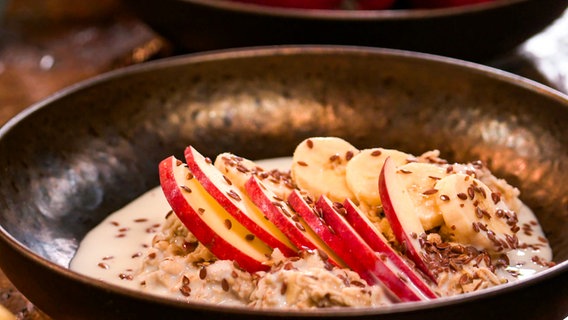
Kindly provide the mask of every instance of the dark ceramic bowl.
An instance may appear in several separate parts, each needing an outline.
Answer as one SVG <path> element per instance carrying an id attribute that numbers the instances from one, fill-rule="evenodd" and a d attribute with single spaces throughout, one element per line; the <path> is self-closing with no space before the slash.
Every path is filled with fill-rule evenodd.
<path id="1" fill-rule="evenodd" d="M 185 51 L 199 51 L 247 46 L 289 44 L 326 44 L 357 45 L 392 48 L 437 54 L 469 60 L 481 61 L 507 53 L 527 39 L 540 31 L 562 14 L 568 5 L 568 0 L 499 0 L 495 2 L 460 7 L 429 10 L 389 10 L 367 11 L 287 9 L 232 2 L 227 0 L 123 0 L 127 5 L 156 31 Z"/>
<path id="2" fill-rule="evenodd" d="M 568 97 L 530 81 L 478 65 L 426 55 L 388 50 L 345 47 L 278 47 L 198 54 L 145 64 L 111 73 L 71 87 L 28 109 L 0 128 L 0 266 L 18 289 L 43 311 L 56 319 L 127 319 L 131 318 L 182 319 L 330 318 L 395 319 L 480 319 L 490 315 L 504 319 L 558 319 L 568 313 L 568 183 Z M 255 311 L 250 309 L 184 303 L 152 297 L 103 283 L 68 270 L 68 264 L 85 234 L 109 214 L 158 184 L 157 164 L 171 153 L 180 157 L 184 147 L 190 144 L 209 156 L 228 150 L 253 159 L 290 155 L 297 143 L 308 136 L 342 136 L 358 147 L 379 146 L 399 148 L 415 154 L 438 147 L 450 161 L 484 160 L 499 175 L 507 178 L 522 190 L 522 199 L 534 208 L 551 242 L 557 265 L 526 281 L 505 285 L 476 294 L 440 299 L 432 302 L 400 304 L 388 309 L 341 309 L 304 312 L 286 311 Z"/>

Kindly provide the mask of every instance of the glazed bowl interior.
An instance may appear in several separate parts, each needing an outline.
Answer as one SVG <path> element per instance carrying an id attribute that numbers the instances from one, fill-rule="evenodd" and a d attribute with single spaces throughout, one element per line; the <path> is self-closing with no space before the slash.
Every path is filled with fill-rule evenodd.
<path id="1" fill-rule="evenodd" d="M 322 44 L 357 45 L 400 49 L 431 53 L 468 60 L 485 61 L 509 53 L 526 40 L 539 32 L 561 15 L 568 5 L 568 0 L 504 0 L 457 7 L 433 9 L 375 10 L 315 10 L 280 8 L 223 0 L 122 0 L 128 7 L 159 34 L 172 42 L 177 49 L 183 52 L 190 52 L 261 45 L 304 44 Z"/>
<path id="2" fill-rule="evenodd" d="M 210 317 L 301 316 L 373 316 L 417 318 L 430 310 L 443 319 L 445 311 L 453 306 L 474 308 L 483 297 L 506 299 L 527 294 L 534 285 L 557 282 L 559 276 L 565 283 L 568 266 L 568 165 L 568 100 L 565 96 L 524 79 L 475 65 L 443 58 L 400 51 L 346 47 L 276 47 L 198 54 L 155 62 L 114 72 L 74 86 L 30 108 L 5 125 L 0 132 L 0 222 L 0 240 L 1 266 L 16 286 L 45 312 L 57 318 L 89 317 L 126 318 L 165 313 L 174 318 L 191 314 Z M 521 199 L 534 209 L 550 241 L 557 265 L 528 281 L 479 294 L 427 304 L 404 304 L 388 310 L 341 310 L 310 313 L 273 311 L 266 313 L 245 309 L 182 303 L 156 298 L 111 286 L 69 271 L 67 267 L 86 233 L 111 213 L 158 184 L 157 164 L 171 154 L 181 158 L 183 149 L 190 144 L 210 157 L 226 150 L 252 159 L 289 156 L 298 142 L 309 136 L 340 136 L 360 148 L 375 146 L 400 149 L 415 154 L 438 148 L 447 160 L 462 162 L 481 159 L 499 176 L 506 178 L 521 190 Z M 545 286 L 540 294 L 558 296 Z"/>

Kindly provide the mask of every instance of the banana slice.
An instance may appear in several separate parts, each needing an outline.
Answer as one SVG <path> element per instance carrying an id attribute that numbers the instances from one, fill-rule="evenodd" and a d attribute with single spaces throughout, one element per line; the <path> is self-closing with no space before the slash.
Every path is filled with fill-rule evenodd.
<path id="1" fill-rule="evenodd" d="M 245 184 L 253 175 L 257 177 L 262 181 L 264 185 L 279 197 L 285 200 L 294 188 L 290 174 L 287 172 L 280 171 L 275 169 L 268 170 L 260 166 L 253 161 L 230 153 L 222 153 L 217 156 L 214 162 L 214 166 L 219 170 L 238 188 L 243 192 L 245 192 Z"/>
<path id="2" fill-rule="evenodd" d="M 346 198 L 356 201 L 356 198 L 347 185 L 345 174 L 345 169 L 347 164 L 355 155 L 359 153 L 359 150 L 343 139 L 334 137 L 314 137 L 302 141 L 296 148 L 293 155 L 293 160 L 291 170 L 292 176 L 298 187 L 310 193 L 313 197 L 317 198 L 321 195 L 327 195 L 332 201 L 343 202 Z"/>
<path id="3" fill-rule="evenodd" d="M 509 249 L 516 244 L 516 233 L 519 228 L 516 214 L 508 208 L 504 201 L 484 183 L 466 174 L 458 173 L 448 176 L 438 181 L 435 186 L 438 195 L 435 199 L 442 213 L 445 223 L 457 241 L 464 244 L 470 244 L 479 249 L 485 249 L 493 253 Z"/>
<path id="4" fill-rule="evenodd" d="M 359 202 L 371 206 L 380 206 L 381 202 L 379 194 L 378 185 L 379 176 L 384 163 L 387 157 L 391 157 L 397 166 L 404 165 L 412 155 L 395 150 L 379 148 L 372 148 L 363 150 L 352 158 L 346 165 L 346 180 L 349 188 Z"/>
<path id="5" fill-rule="evenodd" d="M 438 181 L 448 175 L 445 167 L 433 164 L 414 162 L 398 167 L 398 171 L 403 173 L 400 178 L 417 209 L 416 212 L 425 230 L 429 230 L 444 224 L 444 220 L 442 214 L 438 208 L 435 200 L 439 194 L 435 190 L 435 186 Z"/>

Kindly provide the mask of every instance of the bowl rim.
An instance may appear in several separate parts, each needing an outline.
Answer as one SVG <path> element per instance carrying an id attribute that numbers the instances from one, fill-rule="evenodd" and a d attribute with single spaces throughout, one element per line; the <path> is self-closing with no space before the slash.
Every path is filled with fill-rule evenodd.
<path id="1" fill-rule="evenodd" d="M 454 7 L 437 8 L 429 9 L 404 9 L 396 10 L 392 9 L 380 10 L 342 10 L 320 9 L 307 9 L 272 7 L 263 5 L 226 0 L 172 0 L 170 1 L 184 2 L 212 9 L 237 12 L 242 14 L 261 15 L 276 17 L 303 19 L 336 20 L 354 21 L 371 20 L 417 20 L 442 18 L 450 16 L 455 16 L 473 14 L 483 11 L 511 6 L 538 0 L 499 0 L 492 2 L 487 2 Z"/>
<path id="2" fill-rule="evenodd" d="M 538 82 L 502 70 L 472 62 L 438 55 L 395 49 L 338 45 L 280 45 L 218 50 L 206 52 L 193 53 L 161 59 L 121 68 L 86 79 L 62 89 L 23 110 L 0 127 L 0 141 L 15 127 L 26 120 L 29 116 L 49 106 L 68 95 L 77 94 L 87 88 L 122 77 L 176 66 L 227 59 L 233 59 L 275 56 L 291 56 L 299 54 L 358 55 L 367 54 L 426 61 L 450 66 L 476 73 L 482 73 L 492 78 L 536 92 L 563 103 L 568 107 L 568 95 Z M 83 284 L 124 296 L 178 308 L 239 314 L 252 314 L 262 316 L 278 316 L 287 315 L 296 317 L 331 316 L 352 316 L 400 313 L 444 307 L 452 304 L 469 302 L 492 297 L 523 289 L 555 276 L 568 272 L 568 260 L 557 263 L 554 267 L 541 271 L 537 275 L 521 280 L 485 289 L 481 291 L 469 293 L 427 301 L 399 303 L 383 308 L 358 308 L 305 310 L 273 309 L 253 309 L 248 307 L 220 306 L 208 303 L 179 301 L 169 298 L 157 296 L 132 289 L 121 287 L 77 272 L 41 256 L 12 236 L 0 222 L 0 240 L 9 246 L 20 255 L 47 269 Z"/>

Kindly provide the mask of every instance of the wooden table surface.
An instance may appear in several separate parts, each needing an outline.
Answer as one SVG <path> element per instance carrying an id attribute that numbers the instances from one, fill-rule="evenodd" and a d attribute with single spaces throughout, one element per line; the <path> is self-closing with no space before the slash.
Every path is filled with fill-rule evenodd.
<path id="1" fill-rule="evenodd" d="M 77 82 L 114 69 L 167 55 L 169 45 L 133 16 L 116 0 L 79 1 L 73 0 L 12 0 L 5 9 L 4 16 L 0 15 L 0 127 L 25 108 L 63 88 Z M 0 307 L 4 306 L 19 319 L 48 319 L 16 290 L 0 269 Z M 2 312 L 0 312 L 0 320 L 4 320 Z"/>
<path id="2" fill-rule="evenodd" d="M 156 35 L 144 24 L 132 16 L 115 0 L 80 1 L 72 0 L 12 0 L 0 19 L 0 126 L 25 108 L 65 87 L 98 74 L 128 65 L 166 56 L 172 52 L 168 43 Z M 514 52 L 485 64 L 533 79 L 568 94 L 568 11 L 551 26 L 525 43 Z M 5 307 L 19 319 L 48 319 L 17 291 L 0 270 L 0 305 Z"/>

